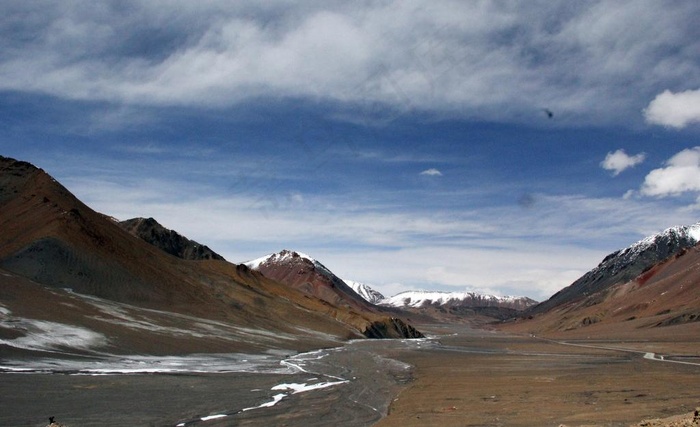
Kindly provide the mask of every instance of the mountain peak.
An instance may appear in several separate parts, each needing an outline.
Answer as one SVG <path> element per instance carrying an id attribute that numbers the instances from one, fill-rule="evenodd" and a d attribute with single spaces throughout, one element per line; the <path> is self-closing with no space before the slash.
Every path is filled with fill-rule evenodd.
<path id="1" fill-rule="evenodd" d="M 198 243 L 187 238 L 172 230 L 166 228 L 152 218 L 135 218 L 119 222 L 120 226 L 130 233 L 140 238 L 166 252 L 179 258 L 190 260 L 198 260 L 211 259 L 224 261 L 224 258 L 206 246 Z"/>
<path id="2" fill-rule="evenodd" d="M 350 286 L 358 295 L 367 301 L 372 304 L 379 304 L 386 297 L 380 293 L 367 284 L 348 280 L 343 281 Z"/>
<path id="3" fill-rule="evenodd" d="M 306 254 L 299 252 L 286 249 L 279 252 L 267 255 L 244 263 L 248 268 L 262 272 L 266 276 L 303 290 L 316 296 L 323 295 L 320 299 L 325 299 L 336 304 L 341 300 L 346 300 L 347 294 L 361 303 L 365 302 L 362 298 L 355 294 L 350 287 L 320 262 Z"/>
<path id="4" fill-rule="evenodd" d="M 295 251 L 284 249 L 282 251 L 251 260 L 244 263 L 245 265 L 254 270 L 259 268 L 262 264 L 273 263 L 284 263 L 296 259 L 309 261 L 315 264 L 317 261 L 311 257 L 305 254 Z"/>

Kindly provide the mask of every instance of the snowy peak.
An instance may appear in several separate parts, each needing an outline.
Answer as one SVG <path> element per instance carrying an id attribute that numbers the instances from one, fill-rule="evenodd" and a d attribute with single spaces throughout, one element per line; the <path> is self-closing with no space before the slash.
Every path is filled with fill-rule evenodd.
<path id="1" fill-rule="evenodd" d="M 315 262 L 314 259 L 305 254 L 294 251 L 290 251 L 285 249 L 277 253 L 269 254 L 264 256 L 244 263 L 247 267 L 256 270 L 263 264 L 279 263 L 283 263 L 294 260 L 295 258 Z"/>
<path id="2" fill-rule="evenodd" d="M 583 277 L 592 275 L 604 275 L 614 277 L 621 275 L 620 280 L 631 280 L 643 271 L 657 263 L 677 254 L 685 249 L 695 246 L 700 240 L 700 222 L 689 226 L 678 226 L 669 228 L 660 233 L 649 236 L 624 249 L 615 252 L 606 256 L 598 266 Z"/>
<path id="3" fill-rule="evenodd" d="M 616 259 L 628 262 L 633 262 L 647 251 L 652 250 L 660 257 L 666 257 L 672 255 L 678 250 L 696 245 L 700 239 L 700 222 L 687 226 L 677 226 L 669 228 L 660 233 L 649 236 L 635 243 L 627 248 L 609 255 L 604 259 L 603 264 L 608 260 L 618 258 Z"/>
<path id="4" fill-rule="evenodd" d="M 386 298 L 379 292 L 375 290 L 369 285 L 362 283 L 349 280 L 343 280 L 348 285 L 361 297 L 365 300 L 372 304 L 378 304 Z"/>
<path id="5" fill-rule="evenodd" d="M 341 279 L 334 274 L 326 267 L 314 258 L 302 253 L 285 249 L 277 253 L 268 255 L 245 263 L 247 267 L 260 272 L 267 277 L 333 304 L 348 305 L 355 308 L 372 310 L 372 306 L 353 290 Z"/>
<path id="6" fill-rule="evenodd" d="M 499 296 L 475 293 L 476 292 L 451 292 L 429 291 L 406 291 L 386 299 L 379 303 L 382 305 L 407 308 L 405 307 L 418 308 L 432 306 L 489 307 L 495 307 L 510 308 L 518 310 L 523 310 L 538 303 L 528 297 L 503 296 Z"/>
<path id="7" fill-rule="evenodd" d="M 333 283 L 335 288 L 340 291 L 346 289 L 359 299 L 374 305 L 401 308 L 419 308 L 432 306 L 469 308 L 480 307 L 493 307 L 523 310 L 538 303 L 534 300 L 524 297 L 485 295 L 471 292 L 409 291 L 387 298 L 367 284 L 350 280 L 343 280 L 337 277 L 321 263 L 308 255 L 298 252 L 284 249 L 280 252 L 252 260 L 244 264 L 250 268 L 261 272 L 268 277 L 290 284 L 308 293 L 312 293 L 326 300 L 330 300 L 327 291 L 319 292 L 321 289 L 317 287 L 312 288 L 308 286 L 308 282 L 318 282 L 307 278 L 302 280 L 309 271 L 314 271 L 325 277 Z"/>
<path id="8" fill-rule="evenodd" d="M 254 270 L 259 270 L 266 266 L 279 265 L 302 264 L 310 265 L 319 270 L 324 274 L 329 275 L 334 275 L 331 271 L 317 260 L 303 253 L 285 249 L 279 252 L 268 255 L 243 263 L 248 267 Z"/>

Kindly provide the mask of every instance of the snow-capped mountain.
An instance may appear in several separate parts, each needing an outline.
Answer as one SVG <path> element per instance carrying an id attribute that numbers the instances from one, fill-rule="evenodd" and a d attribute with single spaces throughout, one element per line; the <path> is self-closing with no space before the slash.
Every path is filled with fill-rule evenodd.
<path id="1" fill-rule="evenodd" d="M 694 246 L 700 241 L 700 222 L 689 226 L 677 226 L 669 228 L 660 233 L 649 236 L 639 241 L 624 249 L 615 252 L 605 257 L 601 264 L 595 268 L 592 272 L 603 269 L 607 269 L 611 274 L 615 274 L 623 270 L 636 263 L 641 262 L 645 264 L 649 262 L 655 263 L 676 254 L 679 250 Z"/>
<path id="2" fill-rule="evenodd" d="M 349 280 L 344 280 L 344 282 L 350 286 L 357 294 L 367 301 L 373 304 L 378 304 L 385 299 L 384 295 L 374 289 L 369 285 L 362 283 Z"/>
<path id="3" fill-rule="evenodd" d="M 263 264 L 281 264 L 292 260 L 296 258 L 299 259 L 303 259 L 309 261 L 315 265 L 320 265 L 323 270 L 330 271 L 328 269 L 316 260 L 308 255 L 297 251 L 290 251 L 285 249 L 277 253 L 269 254 L 259 258 L 250 261 L 244 262 L 246 266 L 254 270 L 258 270 Z"/>
<path id="4" fill-rule="evenodd" d="M 258 271 L 268 278 L 298 290 L 306 294 L 324 301 L 334 306 L 348 308 L 358 316 L 364 316 L 362 324 L 358 327 L 364 335 L 371 338 L 382 337 L 405 338 L 415 338 L 422 337 L 421 333 L 400 319 L 386 313 L 380 308 L 368 302 L 346 283 L 318 261 L 308 255 L 294 251 L 284 250 L 278 253 L 265 256 L 245 263 L 248 268 Z"/>
<path id="5" fill-rule="evenodd" d="M 409 307 L 414 308 L 418 308 L 430 306 L 436 306 L 485 307 L 496 307 L 509 308 L 519 310 L 523 310 L 538 303 L 528 297 L 502 296 L 489 295 L 472 292 L 451 292 L 429 291 L 406 291 L 393 296 L 380 302 L 381 305 L 403 308 Z"/>
<path id="6" fill-rule="evenodd" d="M 288 263 L 295 258 L 303 259 L 313 264 L 315 268 L 327 275 L 335 276 L 330 270 L 317 260 L 303 253 L 295 251 L 284 250 L 278 253 L 272 254 L 246 262 L 245 265 L 254 270 L 260 270 L 262 266 L 267 265 Z M 367 284 L 350 280 L 340 279 L 348 286 L 359 296 L 364 300 L 372 304 L 376 304 L 385 299 L 384 295 L 377 291 Z"/>
<path id="7" fill-rule="evenodd" d="M 563 289 L 544 302 L 530 310 L 534 313 L 543 312 L 561 304 L 601 291 L 617 283 L 633 280 L 642 273 L 657 264 L 679 254 L 689 248 L 696 246 L 700 240 L 700 222 L 692 225 L 671 227 L 659 233 L 647 237 L 625 248 L 612 253 L 605 257 L 599 265 L 585 274 L 569 286 Z"/>
<path id="8" fill-rule="evenodd" d="M 489 307 L 524 310 L 538 303 L 534 300 L 524 297 L 484 295 L 472 292 L 449 292 L 409 291 L 387 298 L 367 284 L 353 281 L 340 279 L 321 263 L 308 255 L 294 251 L 284 250 L 278 253 L 265 256 L 245 263 L 250 268 L 261 272 L 266 276 L 290 285 L 325 300 L 338 303 L 338 294 L 342 293 L 344 296 L 349 293 L 364 303 L 388 307 L 405 308 L 440 307 L 459 308 L 480 308 Z M 317 275 L 313 278 L 309 275 L 313 270 L 321 274 L 322 278 Z M 326 286 L 318 285 L 323 282 L 327 282 Z"/>
<path id="9" fill-rule="evenodd" d="M 333 304 L 341 304 L 362 307 L 369 307 L 365 300 L 358 295 L 343 281 L 317 260 L 303 253 L 284 249 L 285 250 L 243 263 L 249 268 L 260 272 L 267 277 L 317 297 Z"/>

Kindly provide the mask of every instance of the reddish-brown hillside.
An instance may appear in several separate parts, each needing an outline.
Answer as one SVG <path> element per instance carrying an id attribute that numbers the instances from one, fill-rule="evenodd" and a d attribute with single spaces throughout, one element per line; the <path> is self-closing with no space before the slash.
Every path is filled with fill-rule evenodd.
<path id="1" fill-rule="evenodd" d="M 264 261 L 255 262 L 255 269 L 267 277 L 282 283 L 335 305 L 341 305 L 361 310 L 376 311 L 375 307 L 362 298 L 345 283 L 319 262 L 303 254 L 294 251 L 285 250 L 264 259 Z"/>

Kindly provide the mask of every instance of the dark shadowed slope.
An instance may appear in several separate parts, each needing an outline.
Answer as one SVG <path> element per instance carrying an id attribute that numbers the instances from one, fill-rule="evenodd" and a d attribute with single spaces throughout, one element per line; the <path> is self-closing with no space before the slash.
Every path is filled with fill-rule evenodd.
<path id="1" fill-rule="evenodd" d="M 223 257 L 216 253 L 207 246 L 191 240 L 181 235 L 174 230 L 170 230 L 164 227 L 152 218 L 134 218 L 118 223 L 127 231 L 166 252 L 174 256 L 187 260 L 198 260 L 211 259 L 224 261 Z"/>

